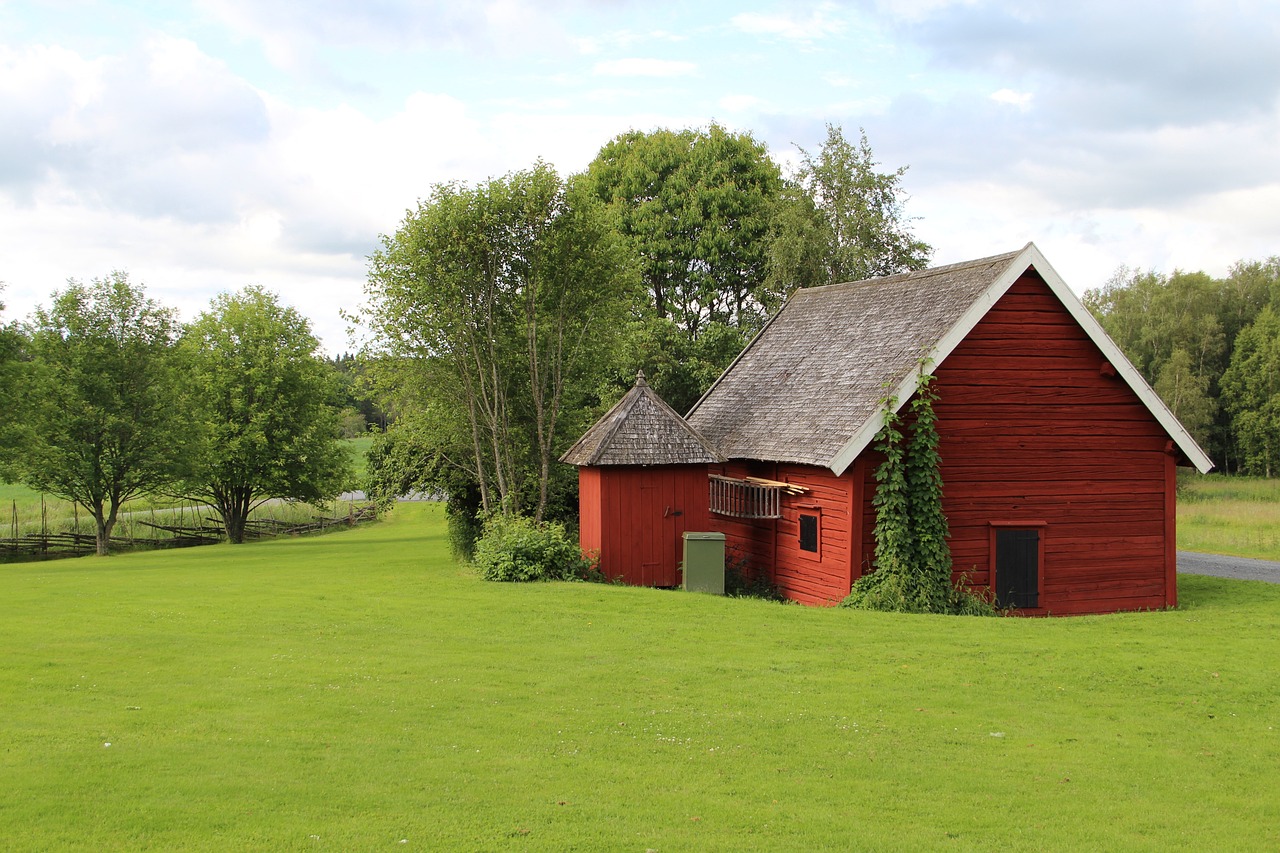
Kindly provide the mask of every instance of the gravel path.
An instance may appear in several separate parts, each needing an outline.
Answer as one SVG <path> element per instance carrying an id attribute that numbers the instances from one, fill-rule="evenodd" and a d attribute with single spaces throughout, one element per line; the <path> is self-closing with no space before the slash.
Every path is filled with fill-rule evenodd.
<path id="1" fill-rule="evenodd" d="M 1280 583 L 1280 562 L 1256 559 L 1179 551 L 1177 555 L 1178 569 L 1180 573 L 1200 574 L 1239 579 L 1259 580 L 1274 583 Z"/>

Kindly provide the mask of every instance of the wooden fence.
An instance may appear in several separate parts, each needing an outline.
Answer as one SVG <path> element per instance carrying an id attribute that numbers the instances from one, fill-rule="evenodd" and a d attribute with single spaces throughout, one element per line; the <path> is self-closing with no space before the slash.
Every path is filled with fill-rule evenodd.
<path id="1" fill-rule="evenodd" d="M 47 531 L 42 501 L 42 530 L 38 533 L 19 534 L 15 502 L 9 538 L 0 538 L 0 560 L 13 561 L 80 556 L 94 553 L 96 549 L 95 534 L 78 532 L 79 521 L 77 513 L 75 531 Z M 172 548 L 216 544 L 224 539 L 224 531 L 218 518 L 197 517 L 198 524 L 166 524 L 135 519 L 131 522 L 167 535 L 143 536 L 112 536 L 109 541 L 110 550 Z M 245 539 L 281 536 L 295 536 L 353 526 L 377 519 L 376 504 L 369 503 L 358 506 L 350 504 L 345 515 L 326 516 L 316 515 L 301 521 L 285 521 L 273 519 L 251 519 L 246 524 Z"/>

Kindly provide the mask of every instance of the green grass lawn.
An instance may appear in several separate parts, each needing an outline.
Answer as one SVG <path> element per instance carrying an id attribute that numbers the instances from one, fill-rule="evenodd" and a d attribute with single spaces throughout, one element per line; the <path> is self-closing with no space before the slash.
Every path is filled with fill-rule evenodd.
<path id="1" fill-rule="evenodd" d="M 1273 560 L 1280 560 L 1280 479 L 1270 479 L 1216 475 L 1187 476 L 1181 483 L 1178 500 L 1178 548 L 1187 550 Z"/>
<path id="2" fill-rule="evenodd" d="M 355 477 L 350 488 L 363 488 L 362 484 L 367 468 L 367 454 L 375 439 L 374 433 L 368 433 L 363 436 L 345 441 L 352 463 Z"/>
<path id="3" fill-rule="evenodd" d="M 6 849 L 403 850 L 1274 850 L 1280 847 L 1280 677 L 1280 585 L 1184 576 L 1179 611 L 1046 620 L 893 616 L 589 584 L 487 584 L 449 560 L 439 505 L 402 505 L 382 524 L 323 537 L 3 567 L 0 578 L 0 834 Z"/>

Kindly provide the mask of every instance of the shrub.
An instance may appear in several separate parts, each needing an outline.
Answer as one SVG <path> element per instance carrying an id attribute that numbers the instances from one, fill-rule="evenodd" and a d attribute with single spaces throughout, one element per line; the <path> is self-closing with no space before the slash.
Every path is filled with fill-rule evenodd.
<path id="1" fill-rule="evenodd" d="M 900 574 L 874 571 L 855 582 L 849 595 L 839 603 L 841 607 L 890 612 L 923 613 L 970 616 L 995 616 L 1001 614 L 989 590 L 975 591 L 964 582 L 958 585 L 949 585 L 942 595 L 942 601 L 921 599 Z"/>
<path id="2" fill-rule="evenodd" d="M 474 563 L 484 580 L 516 582 L 581 579 L 587 571 L 589 558 L 584 558 L 578 547 L 561 524 L 552 522 L 537 523 L 525 517 L 497 515 L 485 522 L 483 532 L 475 547 Z"/>
<path id="3" fill-rule="evenodd" d="M 589 583 L 597 583 L 615 585 L 625 585 L 621 575 L 611 578 L 603 572 L 600 566 L 600 555 L 598 550 L 593 550 L 582 554 L 580 558 L 578 578 Z"/>
<path id="4" fill-rule="evenodd" d="M 451 495 L 446 507 L 447 533 L 452 554 L 457 558 L 469 562 L 475 558 L 476 547 L 483 528 L 474 511 L 469 507 L 457 507 Z"/>

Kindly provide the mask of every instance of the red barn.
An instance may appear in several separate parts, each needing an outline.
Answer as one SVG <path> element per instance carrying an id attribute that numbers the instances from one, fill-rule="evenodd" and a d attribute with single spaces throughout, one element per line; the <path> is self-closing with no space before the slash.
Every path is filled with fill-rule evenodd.
<path id="1" fill-rule="evenodd" d="M 874 472 L 879 460 L 870 446 L 882 423 L 882 400 L 892 395 L 903 407 L 915 391 L 922 357 L 933 363 L 944 493 L 956 577 L 993 591 L 1001 603 L 1032 614 L 1095 613 L 1176 605 L 1175 467 L 1188 464 L 1206 472 L 1213 464 L 1032 244 L 1017 252 L 918 272 L 797 291 L 687 415 L 687 425 L 726 461 L 705 463 L 710 529 L 725 533 L 730 549 L 767 572 L 786 595 L 806 603 L 836 603 L 874 563 Z M 631 527 L 621 537 L 649 535 Z M 593 497 L 583 492 L 584 518 Z"/>

